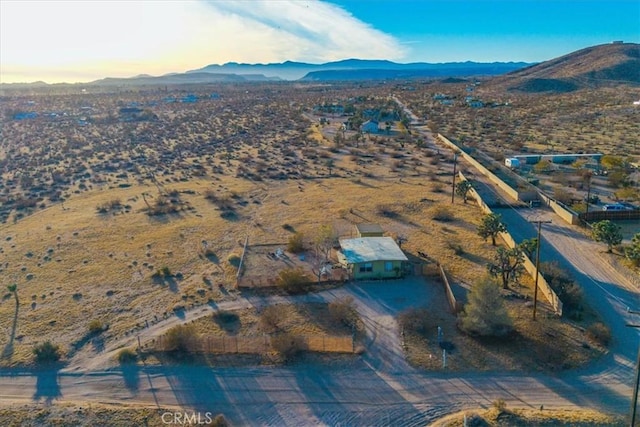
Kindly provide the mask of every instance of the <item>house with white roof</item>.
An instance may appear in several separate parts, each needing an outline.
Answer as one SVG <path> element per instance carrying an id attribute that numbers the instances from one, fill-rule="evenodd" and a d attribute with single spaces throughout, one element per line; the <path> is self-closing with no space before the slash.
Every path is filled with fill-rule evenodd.
<path id="1" fill-rule="evenodd" d="M 371 279 L 394 278 L 401 277 L 403 270 L 403 265 L 408 262 L 408 259 L 401 249 L 391 237 L 357 237 L 359 238 L 339 239 L 340 249 L 337 253 L 338 260 L 349 273 L 353 279 Z"/>

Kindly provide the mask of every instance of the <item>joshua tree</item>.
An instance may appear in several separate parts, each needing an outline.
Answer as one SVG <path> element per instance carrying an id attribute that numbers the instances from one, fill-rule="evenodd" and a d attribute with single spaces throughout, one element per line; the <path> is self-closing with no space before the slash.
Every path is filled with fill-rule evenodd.
<path id="1" fill-rule="evenodd" d="M 16 308 L 19 304 L 19 301 L 17 291 L 17 284 L 14 283 L 14 284 L 7 285 L 7 288 L 9 292 L 13 293 L 15 300 L 16 304 Z"/>

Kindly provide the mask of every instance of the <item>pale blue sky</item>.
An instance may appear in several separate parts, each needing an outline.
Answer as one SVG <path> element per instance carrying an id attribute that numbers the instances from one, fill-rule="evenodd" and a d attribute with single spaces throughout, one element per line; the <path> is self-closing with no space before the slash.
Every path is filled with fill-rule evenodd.
<path id="1" fill-rule="evenodd" d="M 89 81 L 108 76 L 125 77 L 144 73 L 158 75 L 198 68 L 208 64 L 229 62 L 264 63 L 289 60 L 316 63 L 349 58 L 387 59 L 399 62 L 500 61 L 542 61 L 589 46 L 619 40 L 640 43 L 640 0 L 586 1 L 504 0 L 369 0 L 356 1 L 269 0 L 0 0 L 0 82 L 31 81 L 66 82 Z"/>

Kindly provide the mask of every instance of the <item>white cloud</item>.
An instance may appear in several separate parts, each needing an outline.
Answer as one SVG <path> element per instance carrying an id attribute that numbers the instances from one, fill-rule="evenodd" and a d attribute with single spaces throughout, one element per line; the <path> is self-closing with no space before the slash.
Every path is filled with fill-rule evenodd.
<path id="1" fill-rule="evenodd" d="M 140 73 L 159 74 L 196 68 L 212 63 L 237 62 L 280 62 L 286 60 L 321 62 L 354 57 L 396 59 L 402 58 L 406 51 L 396 39 L 359 20 L 340 7 L 319 1 L 254 0 L 250 1 L 100 1 L 33 1 L 1 0 L 0 5 L 0 73 L 3 82 L 29 68 L 30 81 L 42 69 L 41 75 L 59 75 L 70 69 L 75 70 L 74 76 L 87 75 L 87 79 L 109 76 L 128 76 Z"/>

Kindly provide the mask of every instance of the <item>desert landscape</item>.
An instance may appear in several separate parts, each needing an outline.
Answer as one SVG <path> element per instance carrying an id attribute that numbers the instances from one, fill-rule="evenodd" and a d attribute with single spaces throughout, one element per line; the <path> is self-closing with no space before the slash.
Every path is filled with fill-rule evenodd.
<path id="1" fill-rule="evenodd" d="M 0 274 L 3 295 L 0 304 L 0 366 L 9 378 L 12 372 L 53 369 L 56 373 L 39 397 L 67 402 L 41 414 L 52 425 L 60 417 L 82 423 L 83 388 L 73 400 L 59 391 L 57 372 L 101 371 L 122 373 L 124 387 L 114 398 L 86 397 L 98 406 L 88 410 L 87 421 L 163 425 L 162 414 L 138 380 L 141 370 L 220 368 L 280 370 L 359 372 L 364 364 L 385 374 L 406 370 L 419 384 L 430 376 L 500 372 L 510 375 L 571 375 L 571 386 L 579 389 L 578 370 L 605 368 L 615 355 L 631 359 L 634 330 L 625 329 L 620 312 L 638 302 L 640 220 L 613 220 L 613 234 L 597 234 L 597 221 L 568 225 L 547 207 L 512 199 L 441 141 L 440 133 L 516 187 L 522 179 L 578 214 L 608 203 L 626 203 L 630 212 L 637 210 L 640 200 L 639 89 L 636 81 L 628 82 L 579 68 L 570 56 L 542 71 L 516 71 L 497 78 L 482 77 L 313 82 L 243 82 L 127 85 L 3 86 L 0 103 Z M 341 240 L 357 238 L 360 224 L 377 224 L 408 258 L 394 276 L 370 282 L 353 280 L 358 270 L 341 260 Z M 602 154 L 595 166 L 582 161 L 555 167 L 536 163 L 525 173 L 504 166 L 506 157 L 521 154 Z M 631 388 L 623 379 L 582 425 L 623 425 L 621 396 Z M 530 224 L 546 214 L 550 219 L 544 229 L 542 276 L 562 304 L 538 294 L 538 276 L 524 272 L 524 256 L 534 262 L 539 243 Z M 216 402 L 209 425 L 241 425 L 255 420 Z M 637 58 L 638 44 L 621 44 L 588 53 L 594 57 Z M 0 412 L 7 425 L 31 409 L 20 395 L 6 399 L 12 408 Z M 467 400 L 434 413 L 420 412 L 415 419 L 422 424 L 473 405 Z M 166 407 L 203 409 L 195 397 L 179 397 Z M 500 396 L 481 405 L 515 417 Z M 111 406 L 128 399 L 135 405 L 115 415 Z M 318 410 L 314 418 L 331 425 L 332 416 Z M 551 421 L 583 422 L 563 413 Z M 269 413 L 260 422 L 274 424 L 279 419 Z M 623 68 L 593 60 L 603 70 Z M 195 386 L 194 373 L 188 373 L 185 387 Z M 594 402 L 572 402 L 573 407 L 594 406 Z M 499 232 L 512 234 L 513 246 Z M 402 421 L 412 425 L 410 410 Z"/>

